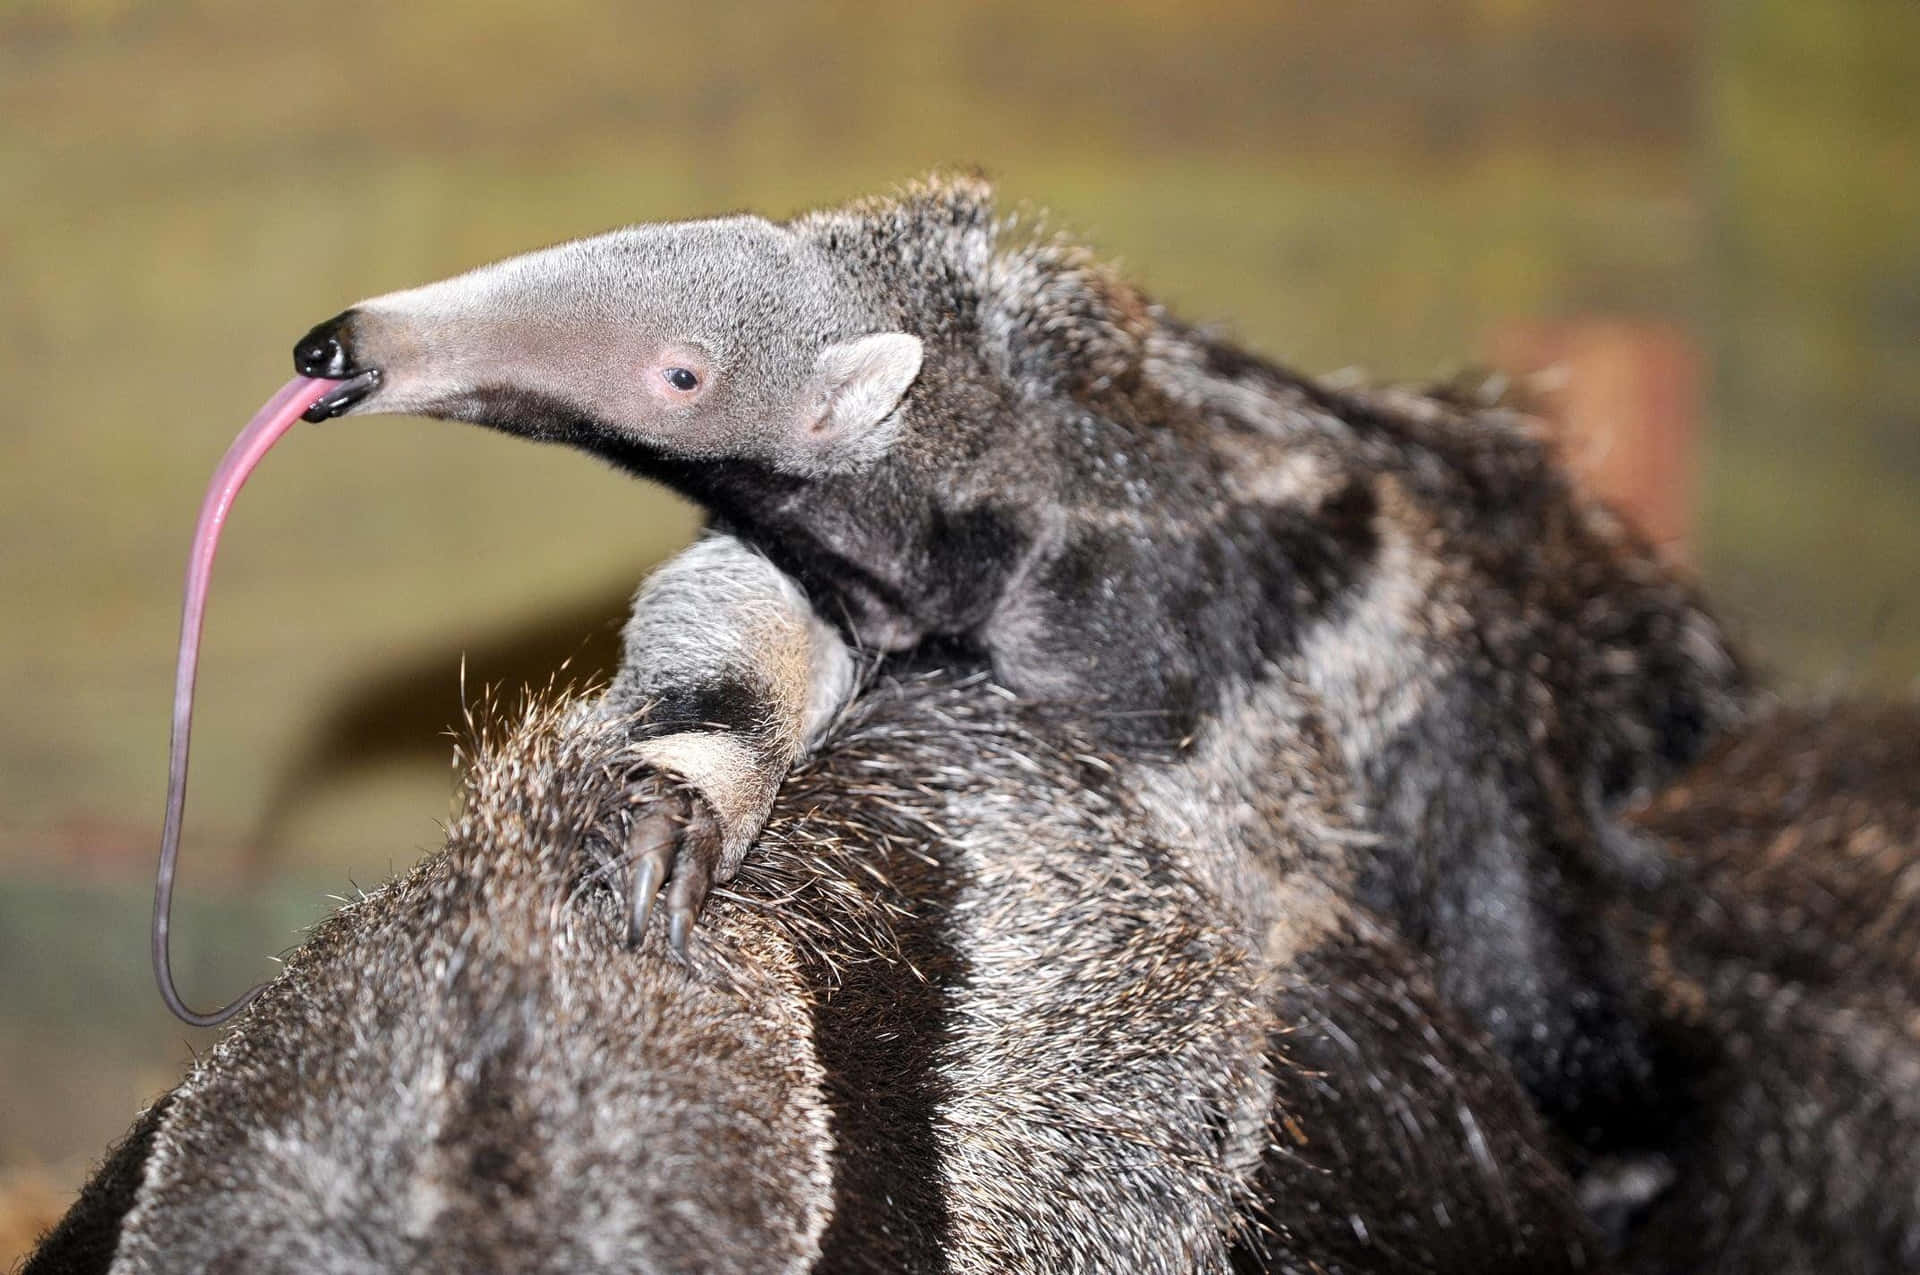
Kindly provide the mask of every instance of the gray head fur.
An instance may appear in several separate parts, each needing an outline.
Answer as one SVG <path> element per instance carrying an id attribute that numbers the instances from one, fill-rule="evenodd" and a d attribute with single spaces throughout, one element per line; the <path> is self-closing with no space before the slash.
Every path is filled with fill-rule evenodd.
<path id="1" fill-rule="evenodd" d="M 498 397 L 521 404 L 543 399 L 597 425 L 619 444 L 684 459 L 752 459 L 793 474 L 814 475 L 860 468 L 887 452 L 899 423 L 894 410 L 921 368 L 920 338 L 886 328 L 890 316 L 865 300 L 824 252 L 793 230 L 752 215 L 625 229 L 484 267 L 441 283 L 362 302 L 350 313 L 355 356 L 381 372 L 377 409 L 472 419 L 502 409 Z"/>

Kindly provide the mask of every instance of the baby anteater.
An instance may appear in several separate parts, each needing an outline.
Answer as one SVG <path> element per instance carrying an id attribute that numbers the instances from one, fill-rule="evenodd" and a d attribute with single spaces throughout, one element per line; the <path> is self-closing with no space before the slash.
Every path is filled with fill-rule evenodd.
<path id="1" fill-rule="evenodd" d="M 1345 865 L 1355 894 L 1434 960 L 1443 993 L 1497 1039 L 1542 1104 L 1584 1142 L 1620 1135 L 1653 1066 L 1624 1002 L 1615 944 L 1596 926 L 1596 891 L 1660 867 L 1614 826 L 1613 810 L 1669 775 L 1742 710 L 1746 681 L 1714 621 L 1629 528 L 1576 494 L 1525 417 L 1409 393 L 1334 390 L 1180 323 L 1078 248 L 1006 226 L 979 181 L 939 178 L 888 197 L 778 223 L 752 216 L 629 228 L 361 303 L 314 329 L 295 349 L 301 372 L 343 381 L 313 413 L 409 412 L 457 418 L 582 448 L 675 487 L 712 511 L 716 532 L 642 589 L 606 713 L 652 706 L 643 754 L 679 787 L 642 783 L 629 834 L 637 933 L 663 879 L 677 947 L 711 886 L 737 871 L 786 773 L 857 682 L 855 650 L 888 653 L 945 645 L 1029 700 L 1071 703 L 1098 720 L 1103 748 L 1165 763 L 1143 783 L 1232 812 L 1235 848 L 1267 853 L 1284 732 L 1322 737 L 1343 771 L 1358 841 L 1316 847 Z"/>

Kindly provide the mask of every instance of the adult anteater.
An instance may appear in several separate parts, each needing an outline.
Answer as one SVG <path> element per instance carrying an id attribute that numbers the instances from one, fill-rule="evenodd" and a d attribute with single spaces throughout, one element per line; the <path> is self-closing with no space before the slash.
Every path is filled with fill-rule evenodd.
<path id="1" fill-rule="evenodd" d="M 1423 964 L 1322 881 L 1315 845 L 1343 835 L 1332 767 L 1296 746 L 1284 820 L 1297 853 L 1290 867 L 1212 848 L 1222 813 L 1137 792 L 1056 713 L 1008 699 L 984 681 L 927 674 L 873 689 L 784 788 L 761 849 L 711 910 L 706 937 L 683 965 L 657 931 L 635 949 L 607 867 L 638 756 L 622 723 L 544 709 L 480 751 L 445 849 L 322 923 L 227 1037 L 139 1121 L 26 1272 L 747 1271 L 1456 1271 L 1592 1269 L 1595 1244 L 1532 1109 L 1498 1053 L 1437 999 Z"/>

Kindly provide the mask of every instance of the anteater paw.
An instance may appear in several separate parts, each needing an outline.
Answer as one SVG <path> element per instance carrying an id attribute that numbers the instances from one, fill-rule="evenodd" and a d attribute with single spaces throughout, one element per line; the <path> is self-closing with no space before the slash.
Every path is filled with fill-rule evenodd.
<path id="1" fill-rule="evenodd" d="M 651 776 L 636 783 L 628 799 L 634 807 L 626 838 L 626 861 L 629 866 L 628 943 L 638 945 L 644 937 L 650 918 L 664 889 L 665 921 L 670 946 L 683 960 L 687 954 L 689 936 L 703 909 L 711 887 L 720 879 L 724 840 L 721 825 L 707 799 L 688 786 Z"/>

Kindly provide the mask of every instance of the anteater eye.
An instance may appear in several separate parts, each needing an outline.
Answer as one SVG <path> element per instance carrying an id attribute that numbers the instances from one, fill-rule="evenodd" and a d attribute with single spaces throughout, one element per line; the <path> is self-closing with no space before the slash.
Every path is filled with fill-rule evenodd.
<path id="1" fill-rule="evenodd" d="M 698 387 L 699 378 L 693 371 L 682 367 L 673 367 L 663 370 L 663 376 L 672 387 L 683 392 L 689 392 Z"/>

